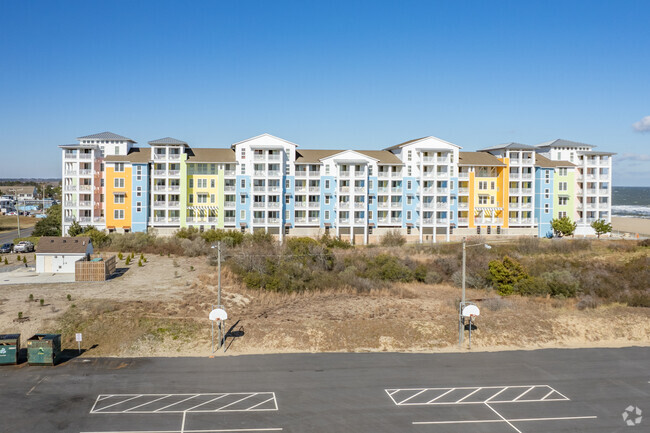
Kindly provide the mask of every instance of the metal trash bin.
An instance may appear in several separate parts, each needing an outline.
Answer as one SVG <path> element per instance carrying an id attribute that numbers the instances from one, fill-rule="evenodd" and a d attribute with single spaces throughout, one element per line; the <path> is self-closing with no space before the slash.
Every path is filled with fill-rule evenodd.
<path id="1" fill-rule="evenodd" d="M 61 334 L 36 334 L 27 340 L 27 357 L 29 365 L 54 365 L 61 353 Z"/>
<path id="2" fill-rule="evenodd" d="M 17 364 L 19 355 L 20 347 L 20 334 L 2 334 L 0 337 L 0 365 L 11 364 Z"/>

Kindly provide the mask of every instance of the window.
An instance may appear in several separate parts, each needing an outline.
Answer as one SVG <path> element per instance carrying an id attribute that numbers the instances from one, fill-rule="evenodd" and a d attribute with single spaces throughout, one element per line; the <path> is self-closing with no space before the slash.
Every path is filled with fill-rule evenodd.
<path id="1" fill-rule="evenodd" d="M 478 189 L 481 190 L 487 190 L 487 185 L 488 185 L 487 181 L 479 181 L 478 185 Z"/>
<path id="2" fill-rule="evenodd" d="M 246 156 L 246 149 L 243 147 L 242 146 L 240 153 L 240 158 L 243 160 L 245 160 Z"/>
<path id="3" fill-rule="evenodd" d="M 545 214 L 549 214 L 550 210 L 550 206 L 548 203 L 544 205 L 544 212 Z"/>
<path id="4" fill-rule="evenodd" d="M 241 210 L 240 213 L 240 220 L 245 220 L 246 218 L 246 212 L 245 210 Z"/>
<path id="5" fill-rule="evenodd" d="M 124 194 L 118 194 L 114 195 L 114 203 L 117 204 L 124 204 L 125 202 L 125 198 Z"/>
<path id="6" fill-rule="evenodd" d="M 325 189 L 329 189 L 330 187 L 330 180 L 325 180 Z"/>
<path id="7" fill-rule="evenodd" d="M 240 171 L 242 175 L 245 175 L 246 173 L 246 165 L 244 164 L 241 165 L 241 169 Z"/>
<path id="8" fill-rule="evenodd" d="M 240 183 L 240 187 L 241 189 L 245 189 L 246 187 L 246 181 L 245 179 L 241 179 Z"/>
<path id="9" fill-rule="evenodd" d="M 119 220 L 123 220 L 124 218 L 124 210 L 120 209 L 115 209 L 114 212 L 114 219 Z"/>
<path id="10" fill-rule="evenodd" d="M 412 168 L 413 167 L 409 166 L 407 168 L 407 175 L 410 176 L 412 175 Z"/>
<path id="11" fill-rule="evenodd" d="M 142 202 L 136 202 L 136 212 L 141 212 L 142 210 Z"/>
<path id="12" fill-rule="evenodd" d="M 105 185 L 105 180 L 106 179 L 102 178 L 100 183 L 101 187 L 104 187 Z"/>
<path id="13" fill-rule="evenodd" d="M 241 204 L 245 204 L 246 202 L 246 196 L 242 194 L 241 196 L 240 194 L 240 202 Z"/>
<path id="14" fill-rule="evenodd" d="M 190 194 L 189 197 L 189 203 L 192 204 L 193 202 L 193 196 L 194 198 L 193 194 Z"/>
<path id="15" fill-rule="evenodd" d="M 562 191 L 567 191 L 568 189 L 568 183 L 566 182 L 559 182 L 558 187 L 559 190 Z"/>
<path id="16" fill-rule="evenodd" d="M 488 204 L 489 196 L 485 195 L 479 195 L 479 204 L 482 205 L 486 205 Z"/>
<path id="17" fill-rule="evenodd" d="M 211 188 L 215 188 L 216 182 L 216 180 L 215 179 L 211 179 L 210 185 L 211 183 Z"/>
<path id="18" fill-rule="evenodd" d="M 369 221 L 370 220 L 374 219 L 373 218 L 373 211 L 369 211 L 368 214 Z"/>
<path id="19" fill-rule="evenodd" d="M 490 189 L 493 190 L 495 189 L 495 183 L 496 182 L 492 181 L 490 183 Z"/>
<path id="20" fill-rule="evenodd" d="M 407 220 L 411 220 L 412 216 L 412 212 L 410 211 L 411 210 L 407 211 Z"/>
<path id="21" fill-rule="evenodd" d="M 124 188 L 125 182 L 124 178 L 115 178 L 114 181 L 114 187 L 117 188 Z"/>
<path id="22" fill-rule="evenodd" d="M 411 205 L 412 203 L 412 198 L 413 197 L 409 196 L 407 198 L 407 205 Z"/>
<path id="23" fill-rule="evenodd" d="M 331 211 L 327 210 L 325 212 L 325 220 L 329 220 L 330 218 L 330 212 Z"/>
<path id="24" fill-rule="evenodd" d="M 114 153 L 117 155 L 119 155 L 119 146 L 114 146 Z"/>
<path id="25" fill-rule="evenodd" d="M 211 194 L 211 203 L 215 203 L 215 194 Z"/>
<path id="26" fill-rule="evenodd" d="M 563 218 L 567 216 L 567 212 L 563 211 L 562 212 L 558 212 L 558 216 L 559 218 Z"/>
<path id="27" fill-rule="evenodd" d="M 285 204 L 290 204 L 290 200 L 291 196 L 289 195 L 285 195 Z"/>
<path id="28" fill-rule="evenodd" d="M 408 180 L 407 183 L 407 190 L 411 190 L 412 188 L 412 181 Z"/>
<path id="29" fill-rule="evenodd" d="M 559 175 L 562 176 L 566 176 L 568 172 L 568 169 L 566 168 L 559 168 Z"/>
<path id="30" fill-rule="evenodd" d="M 285 189 L 290 189 L 290 181 L 291 180 L 287 179 L 285 181 Z"/>
<path id="31" fill-rule="evenodd" d="M 373 180 L 369 180 L 368 184 L 369 186 L 369 190 L 372 190 L 373 188 L 374 183 Z"/>
<path id="32" fill-rule="evenodd" d="M 545 182 L 546 184 L 550 183 L 550 170 L 545 170 Z"/>
<path id="33" fill-rule="evenodd" d="M 549 199 L 550 197 L 550 191 L 547 187 L 544 191 L 544 193 L 545 199 Z"/>
<path id="34" fill-rule="evenodd" d="M 330 174 L 330 167 L 331 166 L 327 165 L 325 167 L 325 174 L 328 175 Z"/>
<path id="35" fill-rule="evenodd" d="M 371 176 L 373 175 L 373 167 L 374 166 L 370 165 L 368 167 L 368 175 Z"/>
<path id="36" fill-rule="evenodd" d="M 412 152 L 413 151 L 409 150 L 407 152 L 407 161 L 412 161 Z"/>
<path id="37" fill-rule="evenodd" d="M 285 210 L 285 220 L 290 220 L 290 212 L 289 210 Z"/>
<path id="38" fill-rule="evenodd" d="M 290 166 L 289 164 L 285 164 L 285 175 L 290 175 Z"/>
<path id="39" fill-rule="evenodd" d="M 192 178 L 190 178 L 189 181 L 189 188 L 193 188 L 194 183 L 194 179 Z"/>

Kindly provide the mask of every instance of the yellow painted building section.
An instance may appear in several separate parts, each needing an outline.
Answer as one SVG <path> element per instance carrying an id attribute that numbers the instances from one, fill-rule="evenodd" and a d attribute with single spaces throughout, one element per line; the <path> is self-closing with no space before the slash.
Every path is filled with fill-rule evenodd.
<path id="1" fill-rule="evenodd" d="M 223 194 L 219 194 L 219 174 L 192 174 L 187 176 L 188 187 L 187 192 L 187 207 L 218 207 L 218 209 L 223 209 L 223 203 L 218 202 Z M 189 221 L 189 217 L 190 213 L 188 211 L 188 221 L 190 224 L 199 222 L 207 224 L 216 225 L 218 220 L 209 221 L 210 211 L 202 211 L 194 210 L 193 221 Z M 205 202 L 199 202 L 199 194 L 206 194 L 207 198 Z M 213 211 L 213 215 L 216 217 L 218 211 Z M 204 181 L 206 186 L 202 186 Z M 222 214 L 219 219 L 223 218 Z M 214 181 L 214 187 L 212 186 Z"/>
<path id="2" fill-rule="evenodd" d="M 469 173 L 469 180 L 468 184 L 469 192 L 469 197 L 468 220 L 468 227 L 473 228 L 475 227 L 474 219 L 475 209 L 474 211 L 475 205 L 475 197 L 474 192 L 476 187 L 474 181 L 475 177 L 475 173 L 471 170 Z"/>
<path id="3" fill-rule="evenodd" d="M 115 227 L 116 228 L 131 228 L 131 211 L 132 171 L 132 167 L 125 164 L 124 172 L 115 172 L 113 165 L 106 164 L 106 177 L 105 188 L 106 194 L 105 198 L 106 206 L 106 224 L 107 228 Z M 115 178 L 124 178 L 124 187 L 115 187 Z M 124 193 L 124 203 L 116 203 L 116 193 Z M 115 219 L 115 210 L 123 210 L 124 219 Z"/>

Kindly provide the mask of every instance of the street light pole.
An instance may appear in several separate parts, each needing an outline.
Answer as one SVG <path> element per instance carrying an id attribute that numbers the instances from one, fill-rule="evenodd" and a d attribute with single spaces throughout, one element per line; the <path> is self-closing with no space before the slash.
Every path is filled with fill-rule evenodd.
<path id="1" fill-rule="evenodd" d="M 22 237 L 21 236 L 20 231 L 20 226 L 19 211 L 16 207 L 17 224 L 17 228 L 18 238 Z M 14 194 L 15 199 L 16 197 L 16 202 L 18 202 L 17 198 L 17 194 L 15 189 L 13 189 L 9 191 L 12 191 Z"/>
<path id="2" fill-rule="evenodd" d="M 462 309 L 465 302 L 466 296 L 466 237 L 463 237 L 462 242 L 462 281 L 461 285 L 462 287 L 462 292 L 461 303 L 459 306 L 459 319 L 458 317 L 459 325 L 459 347 L 461 347 L 464 339 L 464 331 L 463 329 L 464 321 L 462 317 Z"/>

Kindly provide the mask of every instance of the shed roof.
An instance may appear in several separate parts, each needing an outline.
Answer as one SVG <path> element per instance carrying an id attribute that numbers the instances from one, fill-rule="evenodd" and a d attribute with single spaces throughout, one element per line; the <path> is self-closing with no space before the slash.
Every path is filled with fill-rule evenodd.
<path id="1" fill-rule="evenodd" d="M 196 162 L 236 162 L 235 153 L 234 149 L 222 148 L 188 148 L 187 151 L 188 158 L 187 162 L 191 163 Z"/>
<path id="2" fill-rule="evenodd" d="M 558 160 L 552 160 L 540 154 L 535 154 L 535 165 L 544 168 L 567 167 L 573 167 L 576 165 L 568 161 Z"/>
<path id="3" fill-rule="evenodd" d="M 88 246 L 91 242 L 90 237 L 57 237 L 43 236 L 39 241 L 36 251 L 38 253 L 56 253 L 81 254 L 85 254 Z"/>
<path id="4" fill-rule="evenodd" d="M 497 158 L 489 153 L 485 152 L 459 152 L 459 165 L 463 165 L 465 166 L 469 165 L 476 166 L 507 166 Z"/>
<path id="5" fill-rule="evenodd" d="M 148 148 L 132 147 L 129 151 L 127 155 L 109 155 L 105 157 L 105 162 L 121 162 L 144 163 L 149 162 L 151 158 L 150 149 Z"/>

